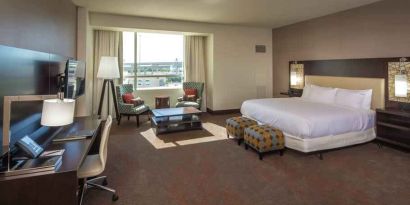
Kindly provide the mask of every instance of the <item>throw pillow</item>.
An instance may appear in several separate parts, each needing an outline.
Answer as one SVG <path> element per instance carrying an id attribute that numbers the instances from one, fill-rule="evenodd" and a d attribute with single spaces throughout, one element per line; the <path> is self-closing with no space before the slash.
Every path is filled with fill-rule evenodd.
<path id="1" fill-rule="evenodd" d="M 197 89 L 193 88 L 186 88 L 188 89 L 184 89 L 185 95 L 192 95 L 197 96 Z"/>
<path id="2" fill-rule="evenodd" d="M 132 99 L 134 99 L 134 97 L 132 93 L 126 93 L 122 95 L 122 96 L 124 103 L 131 104 L 132 104 Z"/>
<path id="3" fill-rule="evenodd" d="M 138 98 L 135 98 L 131 100 L 134 105 L 134 107 L 136 107 L 144 104 L 144 99 L 143 101 L 140 97 L 136 97 Z"/>
<path id="4" fill-rule="evenodd" d="M 184 95 L 184 101 L 196 101 L 196 96 L 194 95 Z"/>

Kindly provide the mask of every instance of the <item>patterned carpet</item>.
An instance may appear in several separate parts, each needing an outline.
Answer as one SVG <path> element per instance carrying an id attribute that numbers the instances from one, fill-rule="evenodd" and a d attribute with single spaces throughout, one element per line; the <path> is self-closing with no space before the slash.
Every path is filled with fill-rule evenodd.
<path id="1" fill-rule="evenodd" d="M 136 128 L 135 118 L 129 121 L 123 120 L 121 126 L 113 126 L 109 143 L 108 163 L 104 174 L 108 176 L 109 185 L 117 190 L 120 198 L 117 202 L 111 202 L 111 194 L 97 190 L 89 190 L 85 198 L 85 204 L 90 205 L 116 204 L 121 205 L 191 205 L 195 204 L 218 205 L 236 205 L 305 204 L 309 205 L 366 204 L 410 205 L 410 153 L 385 146 L 380 150 L 375 143 L 371 143 L 326 153 L 322 162 L 316 156 L 303 154 L 288 149 L 282 158 L 276 153 L 266 155 L 263 161 L 258 160 L 257 154 L 251 150 L 245 150 L 243 146 L 239 146 L 232 140 L 227 140 L 224 125 L 224 120 L 234 115 L 213 115 L 203 114 L 204 131 L 191 131 L 164 135 L 156 138 L 145 118 L 140 128 Z"/>

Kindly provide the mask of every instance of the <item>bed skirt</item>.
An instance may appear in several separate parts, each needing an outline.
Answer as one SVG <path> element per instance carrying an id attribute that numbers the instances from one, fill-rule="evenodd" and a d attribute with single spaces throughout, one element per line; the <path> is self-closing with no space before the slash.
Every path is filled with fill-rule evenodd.
<path id="1" fill-rule="evenodd" d="M 293 136 L 283 131 L 285 138 L 285 147 L 306 153 L 318 151 L 338 148 L 345 147 L 353 145 L 365 143 L 374 140 L 376 137 L 375 128 L 370 128 L 363 131 L 356 132 L 352 132 L 336 135 L 326 136 L 308 139 L 305 139 L 298 137 Z M 252 118 L 247 117 L 254 120 L 258 122 L 258 124 L 264 124 Z"/>

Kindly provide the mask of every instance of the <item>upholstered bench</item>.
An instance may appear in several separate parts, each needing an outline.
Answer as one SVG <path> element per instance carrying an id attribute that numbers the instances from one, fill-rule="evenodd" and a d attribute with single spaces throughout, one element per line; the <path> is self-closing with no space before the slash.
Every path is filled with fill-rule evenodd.
<path id="1" fill-rule="evenodd" d="M 231 136 L 237 139 L 238 141 L 238 145 L 240 145 L 244 137 L 244 129 L 248 127 L 253 125 L 257 125 L 257 122 L 248 118 L 242 117 L 233 117 L 228 119 L 227 118 L 226 123 L 227 137 Z"/>
<path id="2" fill-rule="evenodd" d="M 247 127 L 244 131 L 244 135 L 245 149 L 248 149 L 248 145 L 249 146 L 256 150 L 259 155 L 259 159 L 262 160 L 263 158 L 263 154 L 270 151 L 278 150 L 281 156 L 283 155 L 284 147 L 284 136 L 282 131 L 278 129 L 271 127 L 267 125 L 254 125 Z"/>

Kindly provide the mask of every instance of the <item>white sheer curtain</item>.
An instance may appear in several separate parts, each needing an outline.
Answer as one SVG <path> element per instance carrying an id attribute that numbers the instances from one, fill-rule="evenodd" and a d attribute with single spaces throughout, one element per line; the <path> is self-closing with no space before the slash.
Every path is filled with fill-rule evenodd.
<path id="1" fill-rule="evenodd" d="M 205 74 L 206 68 L 206 36 L 190 36 L 186 35 L 184 38 L 185 45 L 185 49 L 184 56 L 185 54 L 184 63 L 185 73 L 184 71 L 185 78 L 184 78 L 186 82 L 201 82 L 206 83 L 206 72 Z M 202 96 L 202 105 L 201 110 L 206 112 L 206 89 L 205 91 L 206 86 L 204 86 L 204 90 Z"/>
<path id="2" fill-rule="evenodd" d="M 96 77 L 98 71 L 100 60 L 102 56 L 111 56 L 118 57 L 119 61 L 119 65 L 121 77 L 120 81 L 122 84 L 122 32 L 116 31 L 98 30 L 94 30 L 94 58 L 93 81 L 93 115 L 97 114 L 99 105 L 102 88 L 103 80 Z M 111 87 L 106 87 L 105 99 L 104 99 L 101 116 L 104 120 L 110 113 L 113 116 L 113 104 L 112 97 L 113 93 L 109 90 L 110 96 L 108 96 L 108 90 Z M 108 99 L 110 106 L 109 113 L 107 113 Z"/>

